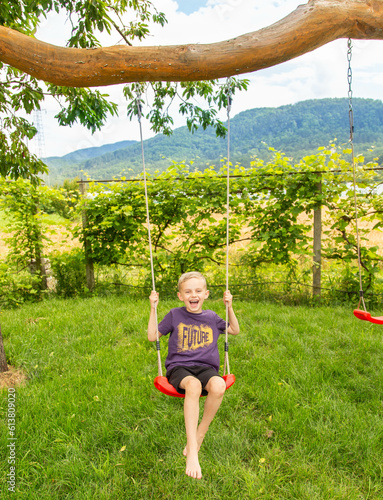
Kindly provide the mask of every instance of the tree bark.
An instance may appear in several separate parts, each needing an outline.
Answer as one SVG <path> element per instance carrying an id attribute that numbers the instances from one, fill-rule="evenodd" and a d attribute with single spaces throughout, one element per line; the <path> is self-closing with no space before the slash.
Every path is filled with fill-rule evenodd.
<path id="1" fill-rule="evenodd" d="M 309 0 L 283 19 L 266 28 L 228 40 L 211 44 L 143 47 L 118 46 L 90 49 L 64 48 L 45 43 L 5 27 L 0 27 L 0 61 L 17 68 L 37 78 L 53 84 L 74 87 L 104 86 L 123 83 L 143 81 L 195 81 L 225 77 L 247 73 L 279 64 L 297 57 L 339 38 L 372 39 L 383 39 L 383 0 Z"/>
<path id="2" fill-rule="evenodd" d="M 1 324 L 0 327 L 0 373 L 2 373 L 8 371 L 8 367 L 7 363 L 6 358 L 1 330 Z"/>

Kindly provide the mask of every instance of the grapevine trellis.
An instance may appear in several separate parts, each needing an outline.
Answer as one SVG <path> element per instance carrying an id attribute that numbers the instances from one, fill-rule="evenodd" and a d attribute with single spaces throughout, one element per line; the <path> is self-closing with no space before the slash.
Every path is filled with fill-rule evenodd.
<path id="1" fill-rule="evenodd" d="M 253 237 L 263 247 L 264 255 L 278 263 L 286 262 L 288 255 L 311 254 L 313 259 L 312 274 L 312 288 L 314 296 L 320 296 L 321 291 L 322 249 L 322 219 L 323 209 L 327 207 L 331 211 L 334 206 L 332 197 L 338 197 L 340 192 L 346 193 L 350 174 L 349 164 L 331 168 L 325 167 L 326 161 L 331 158 L 331 164 L 342 163 L 339 155 L 329 150 L 311 157 L 306 161 L 311 162 L 310 170 L 304 170 L 291 166 L 281 155 L 272 168 L 270 164 L 247 171 L 233 168 L 232 180 L 236 193 L 233 201 L 234 211 L 238 225 L 235 225 L 231 244 L 242 238 L 240 226 L 245 219 L 249 222 Z M 212 207 L 208 215 L 211 221 L 217 207 L 222 205 L 218 186 L 224 184 L 224 174 L 215 172 L 192 175 L 187 171 L 181 169 L 181 176 L 175 171 L 150 179 L 152 197 L 157 198 L 153 205 L 154 215 L 161 207 L 160 199 L 164 200 L 165 211 L 174 208 L 176 193 L 186 191 L 192 186 L 191 190 L 203 199 L 205 191 L 212 203 L 212 183 L 215 183 L 216 208 Z M 112 206 L 127 188 L 119 188 L 118 198 L 109 193 L 108 183 L 118 184 L 117 179 L 109 181 L 96 181 L 92 188 L 98 195 L 90 199 L 84 198 L 88 212 L 85 224 L 81 231 L 88 264 L 88 275 L 92 275 L 91 269 L 94 261 L 107 263 L 106 253 L 100 238 L 98 251 L 91 250 L 88 238 L 97 239 L 97 218 L 106 220 L 99 205 L 99 214 L 95 217 L 95 207 L 104 196 Z M 350 261 L 356 258 L 355 250 L 356 246 L 352 227 L 345 231 L 343 218 L 336 229 L 339 238 L 345 238 L 343 256 Z M 260 200 L 259 192 L 267 211 L 274 210 L 272 198 L 276 193 L 275 205 L 284 203 L 280 214 L 272 212 L 269 217 L 256 205 L 255 200 Z M 308 235 L 307 226 L 304 230 L 298 220 L 298 215 L 304 213 L 313 218 L 312 237 Z M 127 227 L 131 223 L 143 226 L 143 219 L 139 222 L 140 209 L 136 207 L 125 220 Z M 142 190 L 141 179 L 128 179 L 118 182 L 122 185 L 137 184 L 137 188 L 130 191 L 134 197 Z M 370 176 L 382 169 L 376 165 L 364 167 L 360 175 Z M 327 259 L 337 252 L 335 243 L 329 251 L 328 242 L 325 252 Z M 179 214 L 169 212 L 168 226 L 171 219 L 180 223 Z M 218 234 L 218 226 L 216 221 L 210 229 L 210 233 Z M 283 235 L 284 229 L 290 233 L 287 245 Z M 347 219 L 349 225 L 354 219 L 350 209 Z M 85 186 L 93 181 L 81 181 L 82 189 L 86 191 Z M 215 243 L 218 251 L 223 242 L 218 238 Z M 202 217 L 195 207 L 192 217 Z M 290 223 L 283 229 L 283 222 L 291 216 Z M 88 286 L 94 286 L 94 277 L 91 277 Z M 274 240 L 270 235 L 272 231 L 278 233 Z M 379 210 L 374 207 L 375 216 L 379 218 Z M 272 247 L 279 237 L 279 246 Z M 364 202 L 363 194 L 361 190 L 360 201 Z M 109 248 L 108 255 L 113 255 L 113 250 Z M 209 185 L 201 187 L 207 179 Z M 124 198 L 123 203 L 128 204 L 128 198 Z M 106 205 L 104 210 L 109 210 L 111 205 Z M 263 230 L 264 240 L 259 236 Z M 202 207 L 206 212 L 206 206 L 202 202 Z M 171 186 L 178 182 L 173 191 Z M 264 224 L 261 230 L 257 224 Z M 365 249 L 364 258 L 368 260 Z M 291 196 L 286 196 L 287 189 Z M 196 225 L 193 230 L 199 231 Z M 159 213 L 156 221 L 160 221 Z M 265 233 L 267 225 L 269 233 Z M 274 214 L 276 220 L 271 220 Z M 91 228 L 88 224 L 91 219 Z"/>

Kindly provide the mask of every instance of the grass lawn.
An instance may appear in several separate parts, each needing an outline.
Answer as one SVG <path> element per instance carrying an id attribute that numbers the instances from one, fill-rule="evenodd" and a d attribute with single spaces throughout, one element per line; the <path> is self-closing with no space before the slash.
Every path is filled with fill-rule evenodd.
<path id="1" fill-rule="evenodd" d="M 9 363 L 24 369 L 29 377 L 26 384 L 16 388 L 16 493 L 7 492 L 9 432 L 6 419 L 8 389 L 0 391 L 2 468 L 1 473 L 1 498 L 34 499 L 192 500 L 196 499 L 383 500 L 383 328 L 354 319 L 351 308 L 313 308 L 237 302 L 235 308 L 242 330 L 240 336 L 230 339 L 230 365 L 237 378 L 236 384 L 229 389 L 199 453 L 203 476 L 201 482 L 185 476 L 183 400 L 167 397 L 155 390 L 153 380 L 157 373 L 155 346 L 146 340 L 149 300 L 131 301 L 122 297 L 96 298 L 82 300 L 54 300 L 1 312 L 0 319 Z M 162 302 L 159 306 L 159 318 L 180 302 Z M 208 301 L 205 305 L 224 315 L 222 301 Z M 162 340 L 162 358 L 166 357 L 166 340 Z"/>

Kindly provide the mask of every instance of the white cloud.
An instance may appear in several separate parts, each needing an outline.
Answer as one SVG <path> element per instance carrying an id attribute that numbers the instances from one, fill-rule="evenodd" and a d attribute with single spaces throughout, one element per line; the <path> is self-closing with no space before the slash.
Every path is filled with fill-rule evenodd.
<path id="1" fill-rule="evenodd" d="M 293 103 L 308 99 L 347 96 L 347 40 L 338 40 L 293 60 L 243 77 L 249 78 L 251 82 L 248 92 L 235 95 L 233 106 L 233 115 L 243 110 L 258 107 L 270 107 Z M 205 5 L 188 16 L 180 11 L 176 0 L 156 0 L 155 5 L 158 10 L 165 12 L 168 22 L 164 29 L 154 25 L 150 37 L 142 43 L 148 45 L 158 45 L 200 43 L 209 43 L 229 39 L 270 25 L 286 16 L 305 1 L 283 0 L 268 2 L 261 0 L 208 0 Z M 94 135 L 82 127 L 76 126 L 71 129 L 58 127 L 52 118 L 54 113 L 50 105 L 46 115 L 43 115 L 44 122 L 46 155 L 62 155 L 82 147 L 87 147 L 120 141 L 139 138 L 138 126 L 136 122 L 130 123 L 125 116 L 121 85 L 104 89 L 120 107 L 121 115 L 119 119 L 110 119 L 103 131 Z M 382 99 L 383 61 L 382 41 L 362 41 L 354 40 L 353 45 L 353 87 L 355 96 Z M 47 22 L 38 32 L 37 37 L 47 42 L 61 45 L 70 31 L 70 24 L 61 16 L 49 14 Z M 149 138 L 152 134 L 145 123 L 144 135 Z M 111 42 L 105 40 L 105 44 L 117 43 L 118 37 Z M 180 126 L 183 122 L 177 118 L 176 125 Z"/>

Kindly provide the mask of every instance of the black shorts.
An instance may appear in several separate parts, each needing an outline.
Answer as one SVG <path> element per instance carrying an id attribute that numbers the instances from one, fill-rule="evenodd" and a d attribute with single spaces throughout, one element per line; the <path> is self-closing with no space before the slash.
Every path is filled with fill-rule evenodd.
<path id="1" fill-rule="evenodd" d="M 206 396 L 208 393 L 205 388 L 210 379 L 214 376 L 218 376 L 222 378 L 217 371 L 213 368 L 199 365 L 200 366 L 193 366 L 187 367 L 181 366 L 177 366 L 170 370 L 166 375 L 170 384 L 181 394 L 185 394 L 185 390 L 179 387 L 179 385 L 183 379 L 187 376 L 193 376 L 201 382 L 202 386 L 202 395 Z"/>

